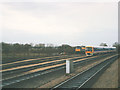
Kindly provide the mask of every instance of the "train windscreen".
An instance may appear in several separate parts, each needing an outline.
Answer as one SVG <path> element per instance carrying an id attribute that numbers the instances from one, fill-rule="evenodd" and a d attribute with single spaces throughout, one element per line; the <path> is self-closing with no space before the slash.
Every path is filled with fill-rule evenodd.
<path id="1" fill-rule="evenodd" d="M 92 47 L 86 47 L 86 51 L 92 51 Z"/>
<path id="2" fill-rule="evenodd" d="M 77 46 L 76 49 L 80 49 L 80 46 Z"/>

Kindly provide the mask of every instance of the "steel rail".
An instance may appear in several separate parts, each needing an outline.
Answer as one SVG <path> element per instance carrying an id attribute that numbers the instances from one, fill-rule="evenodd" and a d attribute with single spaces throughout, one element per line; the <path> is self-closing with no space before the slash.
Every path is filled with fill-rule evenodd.
<path id="1" fill-rule="evenodd" d="M 78 59 L 83 58 L 88 58 L 85 56 L 81 56 L 83 57 L 78 56 L 80 57 L 74 57 L 62 59 L 54 60 L 54 59 L 50 61 L 43 62 L 35 64 L 27 65 L 19 66 L 11 68 L 0 70 L 0 72 L 4 72 L 8 71 L 17 70 L 23 68 L 35 66 L 39 65 L 37 66 L 44 64 L 54 62 L 60 61 L 68 59 L 76 59 L 74 58 Z"/>
<path id="2" fill-rule="evenodd" d="M 63 69 L 60 67 L 64 67 L 65 65 L 65 63 L 64 63 L 60 65 L 58 63 L 58 66 L 53 67 L 53 66 L 47 69 L 42 70 L 43 71 L 42 72 L 47 70 L 54 69 L 56 69 L 51 71 L 59 70 L 60 68 Z M 10 78 L 2 79 L 2 81 L 3 81 L 14 78 L 27 75 L 29 74 L 27 73 L 24 74 L 23 72 L 23 74 L 11 77 Z M 75 58 L 75 62 L 74 60 L 75 64 L 77 59 L 77 61 L 78 62 L 82 62 L 83 60 L 81 60 L 82 58 L 83 59 L 83 58 L 79 57 L 79 58 Z M 25 79 L 22 79 L 20 80 L 15 81 L 18 82 L 23 80 Z M 29 76 L 29 77 L 38 76 L 36 75 L 31 75 L 33 76 Z M 95 57 L 89 57 L 91 58 L 87 58 L 88 59 L 93 58 L 97 58 Z M 40 71 L 38 71 L 35 73 L 41 72 L 41 69 Z M 30 79 L 28 78 L 26 77 L 26 79 Z M 87 59 L 85 57 L 84 59 Z M 81 59 L 79 61 L 78 59 L 79 59 Z M 33 73 L 28 73 L 31 74 Z M 8 85 L 7 83 L 6 85 Z M 3 86 L 5 86 L 4 84 Z M 39 75 L 39 74 L 38 73 L 38 75 Z M 41 75 L 41 74 L 40 73 L 40 75 Z M 14 81 L 14 83 L 15 83 L 15 82 Z M 1 81 L 1 80 L 0 80 L 0 81 Z"/>
<path id="3" fill-rule="evenodd" d="M 41 70 L 37 70 L 37 68 L 41 68 L 43 72 L 43 71 L 48 69 L 56 68 L 60 66 L 62 66 L 65 65 L 65 60 L 59 62 L 56 62 L 55 64 L 49 63 L 48 64 L 44 64 L 40 66 L 39 67 L 37 66 L 37 68 L 32 68 L 32 69 L 26 68 L 30 70 L 25 70 L 24 73 L 15 76 L 12 76 L 13 77 L 5 78 L 5 79 L 2 79 L 3 80 L 14 78 L 19 76 L 24 76 L 24 75 L 27 75 L 28 73 L 31 74 L 31 73 L 29 73 L 30 71 L 37 70 L 36 72 L 38 71 L 38 72 L 41 71 Z M 91 60 L 97 57 L 97 56 L 94 57 L 89 57 L 89 58 L 88 57 L 83 57 L 84 58 L 80 57 L 80 58 L 75 58 L 73 59 L 74 61 L 73 62 L 75 63 L 75 66 L 76 64 L 83 63 L 83 62 L 86 62 L 88 59 Z M 45 67 L 45 69 L 42 69 L 43 68 Z M 7 73 L 10 74 L 11 72 Z M 50 67 L 50 68 L 47 68 L 47 67 Z M 20 72 L 20 71 L 17 71 Z M 56 66 L 54 67 L 54 66 Z M 51 64 L 51 65 L 50 65 Z M 46 66 L 47 66 L 47 67 Z M 51 67 L 50 67 L 51 66 Z M 24 69 L 23 69 L 24 70 Z M 26 71 L 26 72 L 25 72 Z M 28 73 L 27 72 L 28 72 Z M 33 72 L 32 73 L 33 73 Z M 1 80 L 0 81 L 1 81 Z"/>
<path id="4" fill-rule="evenodd" d="M 82 87 L 84 86 L 85 88 L 85 84 L 97 74 L 102 70 L 104 69 L 102 68 L 104 68 L 110 64 L 111 64 L 111 62 L 117 59 L 117 56 L 112 56 L 114 57 L 111 57 L 104 61 L 90 68 L 89 68 L 86 70 L 76 75 L 69 79 L 68 79 L 61 83 L 53 87 L 51 90 L 53 90 L 57 88 L 63 88 L 61 89 L 71 88 L 75 88 L 73 89 L 77 90 Z"/>
<path id="5" fill-rule="evenodd" d="M 41 71 L 43 72 L 39 71 L 31 75 L 30 74 L 28 78 L 28 76 L 24 76 L 24 77 L 16 80 L 12 80 L 12 82 L 8 80 L 8 83 L 4 82 L 5 83 L 1 86 L 3 87 L 7 85 L 8 85 L 19 82 L 25 80 L 35 77 L 37 77 L 37 76 L 45 74 L 43 71 L 47 72 L 47 73 L 58 70 L 66 67 L 64 67 L 65 65 L 64 63 L 64 65 L 56 67 L 55 67 L 48 69 Z M 83 61 L 79 61 L 77 62 L 81 62 Z M 53 69 L 55 70 L 50 70 Z M 40 72 L 42 73 L 37 73 Z M 50 71 L 47 71 L 48 70 Z"/>
<path id="6" fill-rule="evenodd" d="M 56 56 L 52 57 L 38 58 L 34 59 L 30 59 L 18 61 L 4 64 L 1 64 L 0 67 L 2 67 L 3 70 L 6 69 L 13 67 L 25 65 L 33 64 L 46 62 L 58 59 L 62 59 L 69 58 L 74 56 L 75 57 L 80 57 L 76 55 L 69 56 L 65 55 L 67 56 L 58 56 L 54 57 Z"/>

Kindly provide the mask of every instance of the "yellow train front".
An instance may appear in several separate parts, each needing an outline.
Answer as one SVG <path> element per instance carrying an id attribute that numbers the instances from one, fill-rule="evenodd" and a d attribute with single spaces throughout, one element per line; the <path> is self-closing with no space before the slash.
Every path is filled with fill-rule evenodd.
<path id="1" fill-rule="evenodd" d="M 94 52 L 94 50 L 92 46 L 88 46 L 85 48 L 85 52 L 86 56 L 92 56 Z"/>
<path id="2" fill-rule="evenodd" d="M 80 53 L 81 49 L 80 45 L 79 47 L 78 45 L 75 49 L 75 51 L 78 55 Z"/>
<path id="3" fill-rule="evenodd" d="M 75 51 L 75 53 L 83 55 L 81 54 L 85 54 L 85 46 L 76 46 Z"/>

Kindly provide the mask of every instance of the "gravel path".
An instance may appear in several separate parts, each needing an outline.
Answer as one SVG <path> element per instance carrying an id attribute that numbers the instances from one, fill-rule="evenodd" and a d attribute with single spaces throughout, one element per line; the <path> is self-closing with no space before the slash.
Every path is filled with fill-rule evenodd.
<path id="1" fill-rule="evenodd" d="M 112 63 L 108 69 L 106 69 L 106 70 L 99 78 L 96 83 L 91 87 L 94 88 L 118 88 L 118 60 L 116 60 L 113 64 Z"/>

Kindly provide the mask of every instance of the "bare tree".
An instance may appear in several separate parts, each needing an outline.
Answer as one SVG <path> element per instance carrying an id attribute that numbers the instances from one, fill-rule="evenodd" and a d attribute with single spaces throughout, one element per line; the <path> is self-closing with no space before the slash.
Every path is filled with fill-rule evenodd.
<path id="1" fill-rule="evenodd" d="M 113 45 L 113 47 L 118 47 L 119 45 L 118 41 L 117 43 L 116 41 Z"/>
<path id="2" fill-rule="evenodd" d="M 109 46 L 105 43 L 101 43 L 100 46 Z"/>

